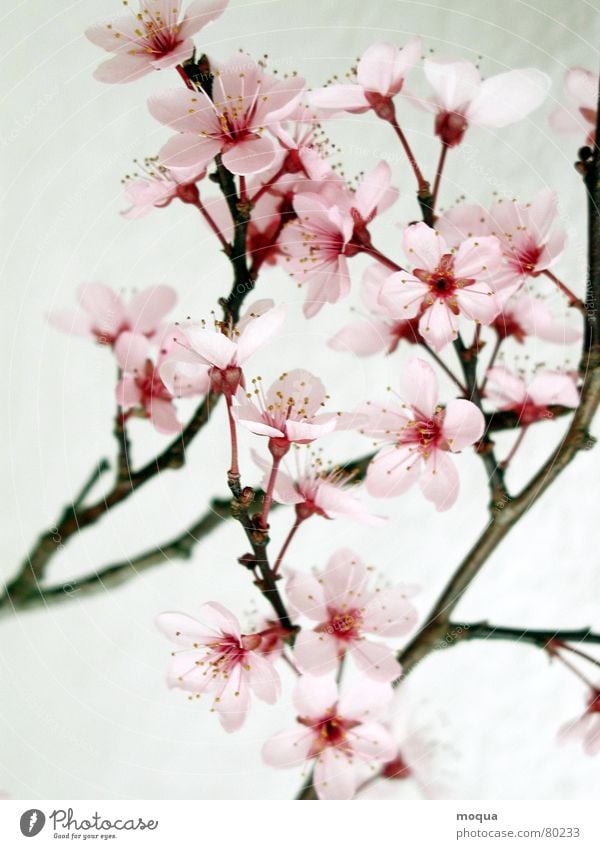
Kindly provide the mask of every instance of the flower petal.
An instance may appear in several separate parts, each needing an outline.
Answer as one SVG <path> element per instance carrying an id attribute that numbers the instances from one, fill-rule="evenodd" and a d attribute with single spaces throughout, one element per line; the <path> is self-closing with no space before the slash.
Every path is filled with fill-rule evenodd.
<path id="1" fill-rule="evenodd" d="M 453 452 L 460 451 L 464 448 L 475 443 L 482 437 L 485 427 L 485 419 L 480 409 L 473 403 L 464 399 L 453 399 L 446 406 L 443 424 L 443 434 Z"/>

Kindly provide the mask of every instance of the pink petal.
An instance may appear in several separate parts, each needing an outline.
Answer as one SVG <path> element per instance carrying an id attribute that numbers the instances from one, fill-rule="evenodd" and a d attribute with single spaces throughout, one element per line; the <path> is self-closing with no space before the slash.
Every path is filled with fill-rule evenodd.
<path id="1" fill-rule="evenodd" d="M 321 800 L 351 800 L 356 791 L 357 781 L 355 768 L 346 755 L 332 748 L 326 748 L 318 758 L 314 772 L 314 789 Z"/>
<path id="2" fill-rule="evenodd" d="M 333 676 L 321 676 L 303 675 L 299 680 L 293 695 L 294 706 L 301 718 L 319 719 L 331 713 L 335 706 L 338 698 L 338 688 Z"/>
<path id="3" fill-rule="evenodd" d="M 87 336 L 92 335 L 93 322 L 90 316 L 84 313 L 73 310 L 58 309 L 50 311 L 47 316 L 49 323 L 57 329 L 74 335 L 83 336 Z"/>
<path id="4" fill-rule="evenodd" d="M 284 373 L 269 388 L 266 398 L 266 404 L 275 408 L 288 407 L 289 399 L 293 400 L 292 411 L 303 410 L 304 415 L 311 416 L 320 410 L 326 398 L 326 390 L 322 381 L 313 374 L 305 369 L 294 369 Z"/>
<path id="5" fill-rule="evenodd" d="M 175 348 L 173 356 L 184 361 L 203 362 L 208 365 L 213 365 L 220 369 L 224 369 L 235 361 L 237 352 L 237 344 L 219 331 L 195 328 L 185 328 L 185 334 L 191 345 L 191 357 L 185 347 Z"/>
<path id="6" fill-rule="evenodd" d="M 296 766 L 307 760 L 314 736 L 314 732 L 304 727 L 299 727 L 280 732 L 268 740 L 262 748 L 262 758 L 270 766 L 282 768 Z"/>
<path id="7" fill-rule="evenodd" d="M 285 319 L 285 310 L 281 307 L 270 309 L 260 315 L 247 321 L 244 325 L 237 340 L 237 347 L 236 364 L 241 365 L 254 353 L 268 343 L 271 339 L 281 328 Z"/>
<path id="8" fill-rule="evenodd" d="M 424 299 L 428 293 L 428 286 L 424 283 L 411 275 L 404 272 L 398 272 L 387 277 L 381 289 L 380 298 L 380 303 L 392 317 L 402 320 L 416 317 L 419 313 Z"/>
<path id="9" fill-rule="evenodd" d="M 357 209 L 363 219 L 366 221 L 375 213 L 382 199 L 389 189 L 391 182 L 391 169 L 388 163 L 382 160 L 377 165 L 374 169 L 364 176 L 359 184 L 354 196 L 352 205 Z"/>
<path id="10" fill-rule="evenodd" d="M 277 150 L 273 139 L 265 135 L 261 136 L 256 135 L 229 147 L 223 154 L 223 163 L 233 174 L 248 175 L 259 173 L 270 167 L 277 155 Z"/>
<path id="11" fill-rule="evenodd" d="M 402 494 L 416 481 L 420 473 L 420 455 L 416 453 L 407 446 L 400 445 L 386 447 L 379 451 L 368 467 L 366 482 L 367 491 L 373 496 L 391 498 Z"/>
<path id="12" fill-rule="evenodd" d="M 296 611 L 317 622 L 325 622 L 328 618 L 328 613 L 325 602 L 322 584 L 312 575 L 298 572 L 294 572 L 286 584 L 286 595 L 290 603 Z"/>
<path id="13" fill-rule="evenodd" d="M 476 95 L 480 86 L 480 77 L 479 72 L 473 64 L 465 60 L 454 61 L 427 59 L 424 62 L 424 70 L 425 76 L 435 92 L 436 98 L 445 111 L 461 113 L 464 108 Z"/>
<path id="14" fill-rule="evenodd" d="M 376 92 L 384 96 L 394 96 L 400 89 L 405 73 L 418 61 L 421 51 L 421 40 L 413 37 L 401 51 L 393 44 L 382 42 L 371 45 L 362 56 L 357 67 L 357 78 L 360 85 L 368 91 Z"/>
<path id="15" fill-rule="evenodd" d="M 120 84 L 134 81 L 151 72 L 153 68 L 147 57 L 143 56 L 130 56 L 118 55 L 100 64 L 93 74 L 94 78 L 100 82 L 112 84 Z"/>
<path id="16" fill-rule="evenodd" d="M 86 38 L 94 44 L 109 52 L 117 53 L 126 52 L 131 48 L 131 41 L 136 42 L 138 37 L 135 33 L 136 24 L 134 18 L 129 14 L 118 17 L 105 23 L 95 25 L 88 27 L 85 31 Z"/>
<path id="17" fill-rule="evenodd" d="M 522 69 L 511 71 L 493 76 L 483 81 L 478 94 L 474 98 L 467 111 L 467 118 L 471 123 L 482 126 L 500 128 L 520 120 L 539 107 L 546 97 L 552 82 L 547 75 L 536 69 Z"/>
<path id="18" fill-rule="evenodd" d="M 261 700 L 269 704 L 274 704 L 279 697 L 281 688 L 279 675 L 270 661 L 256 652 L 249 652 L 247 659 L 248 670 L 247 675 L 250 686 L 255 696 Z"/>
<path id="19" fill-rule="evenodd" d="M 125 317 L 125 308 L 122 298 L 109 287 L 103 284 L 89 283 L 81 286 L 78 290 L 78 299 L 83 309 L 91 316 L 94 329 L 113 337 L 123 324 Z"/>
<path id="20" fill-rule="evenodd" d="M 558 404 L 575 408 L 579 405 L 580 397 L 574 378 L 567 374 L 549 371 L 538 373 L 532 380 L 527 389 L 527 393 L 535 403 L 541 405 Z"/>
<path id="21" fill-rule="evenodd" d="M 120 368 L 125 372 L 143 374 L 150 351 L 150 343 L 146 337 L 137 333 L 127 331 L 119 335 L 114 347 L 115 355 Z"/>
<path id="22" fill-rule="evenodd" d="M 485 427 L 485 419 L 480 409 L 472 402 L 462 399 L 450 400 L 446 407 L 443 424 L 443 436 L 448 441 L 451 451 L 456 452 L 476 442 L 482 437 Z"/>
<path id="23" fill-rule="evenodd" d="M 380 294 L 384 283 L 391 276 L 391 272 L 378 263 L 375 263 L 367 268 L 363 276 L 361 284 L 361 296 L 365 305 L 371 312 L 376 313 L 381 312 Z"/>
<path id="24" fill-rule="evenodd" d="M 370 108 L 369 102 L 366 97 L 362 86 L 351 84 L 333 84 L 322 88 L 318 88 L 308 93 L 308 98 L 309 104 L 317 108 L 355 112 L 363 112 Z"/>
<path id="25" fill-rule="evenodd" d="M 328 345 L 335 350 L 345 352 L 351 352 L 359 356 L 368 356 L 386 349 L 390 344 L 393 338 L 389 325 L 384 321 L 372 321 L 367 320 L 350 323 L 329 340 Z"/>
<path id="26" fill-rule="evenodd" d="M 414 357 L 410 360 L 403 370 L 401 380 L 401 395 L 403 400 L 426 418 L 430 418 L 434 415 L 439 396 L 437 377 L 432 367 L 422 359 Z"/>
<path id="27" fill-rule="evenodd" d="M 281 504 L 295 504 L 304 502 L 304 497 L 300 492 L 297 485 L 290 475 L 281 470 L 277 474 L 274 490 L 274 500 Z M 272 460 L 267 461 L 255 451 L 251 451 L 252 457 L 257 466 L 263 471 L 264 475 L 262 486 L 265 488 L 272 468 Z"/>
<path id="28" fill-rule="evenodd" d="M 142 394 L 140 389 L 136 382 L 135 378 L 129 377 L 125 377 L 118 381 L 115 391 L 115 396 L 117 403 L 125 412 L 138 406 L 141 402 L 142 398 Z"/>
<path id="29" fill-rule="evenodd" d="M 425 462 L 419 483 L 424 496 L 430 501 L 432 501 L 439 512 L 445 511 L 452 507 L 458 497 L 459 485 L 459 478 L 454 464 L 446 452 L 435 450 Z"/>
<path id="30" fill-rule="evenodd" d="M 487 284 L 479 281 L 473 285 L 463 288 L 457 294 L 456 299 L 460 312 L 468 318 L 488 326 L 497 316 L 501 308 L 501 304 Z"/>
<path id="31" fill-rule="evenodd" d="M 162 163 L 176 174 L 183 169 L 198 169 L 202 170 L 207 167 L 214 157 L 220 152 L 222 145 L 220 141 L 209 137 L 199 137 L 188 133 L 184 133 L 173 137 L 160 149 L 159 156 Z"/>
<path id="32" fill-rule="evenodd" d="M 152 68 L 156 70 L 162 70 L 175 67 L 176 65 L 180 64 L 189 59 L 191 59 L 194 52 L 194 42 L 187 38 L 177 44 L 158 58 L 152 60 Z"/>
<path id="33" fill-rule="evenodd" d="M 433 228 L 422 222 L 418 222 L 407 227 L 404 233 L 403 240 L 404 250 L 413 268 L 418 268 L 429 271 L 434 271 L 437 267 L 442 256 L 447 250 L 446 244 Z"/>
<path id="34" fill-rule="evenodd" d="M 373 633 L 378 636 L 393 637 L 403 636 L 415 627 L 418 619 L 418 614 L 416 608 L 410 601 L 410 596 L 401 585 L 376 593 L 366 606 L 363 618 L 362 627 L 365 632 Z"/>
<path id="35" fill-rule="evenodd" d="M 385 518 L 371 514 L 359 499 L 355 497 L 352 493 L 325 481 L 318 486 L 315 503 L 329 518 L 349 518 L 368 525 L 377 526 L 385 523 Z"/>
<path id="36" fill-rule="evenodd" d="M 474 278 L 478 280 L 489 277 L 494 271 L 498 269 L 502 261 L 502 254 L 500 244 L 497 238 L 493 236 L 483 236 L 468 239 L 462 242 L 454 258 L 454 271 L 457 277 L 464 278 Z"/>
<path id="37" fill-rule="evenodd" d="M 436 220 L 436 229 L 448 245 L 456 248 L 465 240 L 474 237 L 490 236 L 490 226 L 488 213 L 480 206 L 476 205 L 461 204 L 461 205 L 446 211 Z"/>
<path id="38" fill-rule="evenodd" d="M 158 432 L 165 434 L 172 434 L 182 431 L 182 426 L 177 417 L 177 412 L 172 402 L 167 399 L 152 397 L 147 405 L 147 412 L 151 420 L 153 425 Z"/>
<path id="39" fill-rule="evenodd" d="M 403 668 L 396 659 L 395 652 L 388 646 L 363 639 L 352 643 L 349 647 L 351 654 L 359 669 L 370 678 L 383 683 L 392 681 L 400 677 Z"/>
<path id="40" fill-rule="evenodd" d="M 293 654 L 295 663 L 306 673 L 316 676 L 321 676 L 334 671 L 337 667 L 338 659 L 337 640 L 331 635 L 308 630 L 303 630 L 298 634 L 294 646 Z"/>
<path id="41" fill-rule="evenodd" d="M 352 750 L 366 761 L 376 761 L 383 763 L 393 760 L 397 753 L 398 746 L 390 732 L 381 724 L 370 722 L 358 726 L 349 732 L 348 737 Z"/>
<path id="42" fill-rule="evenodd" d="M 366 586 L 368 579 L 367 569 L 361 558 L 350 549 L 342 548 L 335 552 L 329 559 L 323 572 L 322 577 L 325 599 L 328 606 L 341 610 L 354 606 L 360 605 L 365 597 Z"/>
<path id="43" fill-rule="evenodd" d="M 176 293 L 170 286 L 160 285 L 145 289 L 135 295 L 126 308 L 126 313 L 132 330 L 138 333 L 145 334 L 154 331 L 168 312 L 172 309 L 177 299 Z"/>
<path id="44" fill-rule="evenodd" d="M 387 715 L 394 691 L 389 684 L 375 681 L 370 678 L 360 677 L 345 685 L 339 699 L 339 711 L 341 716 L 348 719 L 358 721 L 372 720 L 378 717 Z"/>
<path id="45" fill-rule="evenodd" d="M 196 33 L 215 20 L 223 13 L 228 4 L 228 0 L 193 0 L 187 8 L 179 32 L 180 37 L 187 37 Z"/>
<path id="46" fill-rule="evenodd" d="M 301 421 L 299 422 L 291 419 L 286 422 L 286 436 L 289 441 L 301 444 L 307 444 L 319 438 L 332 432 L 336 427 L 336 421 L 334 417 L 320 424 Z"/>
<path id="47" fill-rule="evenodd" d="M 419 332 L 432 347 L 437 352 L 441 351 L 447 344 L 457 338 L 459 323 L 458 317 L 453 313 L 443 299 L 438 299 L 424 312 L 419 324 Z"/>
<path id="48" fill-rule="evenodd" d="M 250 700 L 249 688 L 240 663 L 232 671 L 221 690 L 216 693 L 214 708 L 218 714 L 222 727 L 229 733 L 236 731 L 243 725 L 249 708 Z"/>
<path id="49" fill-rule="evenodd" d="M 177 88 L 164 91 L 149 98 L 148 107 L 150 114 L 161 123 L 171 127 L 180 133 L 193 136 L 197 138 L 201 132 L 211 134 L 220 135 L 220 126 L 215 116 L 214 108 L 203 92 L 193 92 L 184 88 Z"/>
<path id="50" fill-rule="evenodd" d="M 202 645 L 212 641 L 226 633 L 240 638 L 239 624 L 232 614 L 216 602 L 210 602 L 201 606 L 200 611 L 202 622 L 183 613 L 175 612 L 167 612 L 159 614 L 156 619 L 156 624 L 159 628 L 170 640 L 187 648 L 193 648 L 195 643 Z"/>
<path id="51" fill-rule="evenodd" d="M 505 368 L 500 366 L 496 366 L 487 370 L 488 381 L 486 394 L 488 397 L 501 404 L 522 404 L 526 399 L 527 391 L 525 383 L 523 379 L 514 375 Z"/>

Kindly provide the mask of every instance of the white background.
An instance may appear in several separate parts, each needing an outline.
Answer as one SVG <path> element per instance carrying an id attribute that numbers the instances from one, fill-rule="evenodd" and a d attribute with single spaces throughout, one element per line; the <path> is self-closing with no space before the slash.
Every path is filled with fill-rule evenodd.
<path id="1" fill-rule="evenodd" d="M 23 0 L 3 4 L 3 121 L 0 136 L 4 173 L 2 236 L 4 418 L 2 573 L 8 579 L 40 530 L 52 524 L 100 456 L 111 455 L 114 368 L 109 351 L 58 333 L 44 322 L 49 308 L 72 305 L 78 284 L 92 279 L 126 289 L 162 282 L 175 286 L 180 297 L 176 318 L 205 316 L 229 286 L 229 268 L 194 210 L 177 203 L 140 221 L 126 222 L 120 182 L 135 157 L 155 153 L 170 133 L 146 112 L 147 96 L 179 82 L 174 72 L 155 74 L 128 86 L 103 86 L 90 75 L 104 55 L 83 37 L 85 26 L 121 9 L 117 2 Z M 1 628 L 0 787 L 15 798 L 290 798 L 300 785 L 299 771 L 273 771 L 261 765 L 260 748 L 265 737 L 290 722 L 289 688 L 277 707 L 256 707 L 242 731 L 228 737 L 203 704 L 191 704 L 163 684 L 170 647 L 152 624 L 156 613 L 167 608 L 193 612 L 204 600 L 219 599 L 247 622 L 264 604 L 235 560 L 245 549 L 238 527 L 228 523 L 198 546 L 193 560 L 158 567 L 112 592 L 2 619 Z M 471 131 L 476 158 L 452 152 L 440 201 L 448 206 L 460 195 L 488 204 L 495 189 L 528 200 L 547 184 L 558 190 L 571 246 L 556 271 L 583 294 L 585 230 L 583 190 L 572 165 L 578 140 L 552 136 L 546 117 L 562 95 L 562 77 L 567 66 L 597 64 L 598 14 L 585 0 L 502 0 L 494 4 L 460 0 L 447 7 L 442 2 L 236 2 L 196 43 L 221 61 L 241 47 L 284 71 L 297 68 L 313 86 L 347 69 L 374 40 L 404 41 L 415 32 L 423 35 L 426 51 L 478 60 L 485 75 L 511 67 L 537 65 L 555 82 L 549 100 L 531 119 L 496 133 Z M 423 771 L 431 793 L 463 798 L 589 798 L 600 791 L 599 765 L 574 748 L 557 748 L 556 729 L 583 708 L 584 688 L 533 647 L 497 644 L 471 644 L 428 658 L 397 696 L 404 728 L 422 729 L 435 745 Z M 600 627 L 596 477 L 598 452 L 580 456 L 495 554 L 458 609 L 456 617 L 522 627 Z M 485 523 L 486 479 L 477 457 L 459 457 L 462 492 L 455 509 L 441 516 L 416 492 L 375 507 L 392 518 L 377 534 L 358 526 L 313 519 L 290 550 L 289 565 L 303 569 L 322 564 L 337 545 L 351 545 L 389 579 L 420 583 L 419 609 L 423 615 Z M 186 470 L 165 474 L 66 548 L 50 567 L 49 581 L 64 580 L 167 540 L 201 513 L 213 492 L 223 494 L 227 450 L 222 409 L 190 449 Z M 304 366 L 324 376 L 336 409 L 382 394 L 410 352 L 405 347 L 394 358 L 359 360 L 327 350 L 324 342 L 350 318 L 350 301 L 328 308 L 308 324 L 301 317 L 301 297 L 283 272 L 268 270 L 257 291 L 289 304 L 284 337 L 252 362 L 251 373 L 274 378 L 282 368 Z M 375 165 L 383 155 L 392 161 L 402 200 L 373 228 L 377 244 L 399 258 L 399 226 L 416 217 L 413 178 L 387 128 L 368 115 L 331 124 L 331 138 L 348 152 L 343 157 L 348 178 Z M 561 423 L 537 425 L 509 482 L 516 489 L 561 437 Z M 437 155 L 429 117 L 402 105 L 401 119 L 428 174 Z M 143 421 L 132 425 L 136 463 L 165 443 Z M 577 364 L 577 351 L 531 345 L 529 364 Z M 365 451 L 366 444 L 347 434 L 325 444 L 327 455 L 336 462 Z M 390 796 L 418 797 L 415 782 L 397 782 L 376 792 Z M 281 541 L 293 517 L 282 509 L 273 519 L 273 538 Z M 245 440 L 243 472 L 247 483 L 260 480 L 246 456 L 251 437 Z M 364 262 L 353 260 L 354 304 Z M 510 350 L 506 362 L 526 364 L 523 351 Z M 546 288 L 557 313 L 563 301 Z M 501 455 L 510 442 L 498 440 Z"/>

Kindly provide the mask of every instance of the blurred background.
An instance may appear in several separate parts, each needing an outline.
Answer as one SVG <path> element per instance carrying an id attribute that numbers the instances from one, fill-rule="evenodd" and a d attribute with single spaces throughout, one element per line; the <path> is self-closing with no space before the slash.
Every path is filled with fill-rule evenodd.
<path id="1" fill-rule="evenodd" d="M 109 351 L 52 329 L 44 317 L 51 308 L 73 306 L 79 283 L 96 280 L 126 291 L 157 283 L 171 284 L 180 296 L 173 318 L 206 317 L 230 285 L 230 269 L 196 210 L 177 203 L 137 221 L 124 220 L 121 178 L 133 170 L 132 159 L 155 154 L 171 132 L 150 118 L 145 102 L 150 94 L 180 83 L 173 70 L 123 86 L 106 86 L 92 79 L 93 70 L 106 56 L 83 37 L 86 26 L 122 11 L 117 0 L 6 0 L 2 10 L 2 256 L 3 309 L 0 313 L 4 391 L 2 579 L 9 579 L 41 530 L 52 525 L 101 456 L 112 457 L 115 366 Z M 157 566 L 116 589 L 29 612 L 5 612 L 0 621 L 0 788 L 15 798 L 292 798 L 301 783 L 300 770 L 278 771 L 262 766 L 259 749 L 268 735 L 291 722 L 290 675 L 278 706 L 256 705 L 241 732 L 227 736 L 204 703 L 192 704 L 163 683 L 171 647 L 154 626 L 155 615 L 166 608 L 194 613 L 203 601 L 218 599 L 249 624 L 268 609 L 235 559 L 246 549 L 239 526 L 227 522 L 197 546 L 193 559 Z M 584 192 L 573 166 L 579 139 L 553 135 L 547 117 L 563 96 L 563 77 L 568 66 L 598 67 L 599 14 L 595 3 L 575 0 L 417 2 L 382 0 L 376 3 L 232 0 L 222 19 L 195 38 L 198 47 L 220 61 L 242 48 L 282 72 L 298 70 L 313 87 L 346 72 L 370 43 L 383 39 L 402 44 L 413 34 L 422 35 L 425 53 L 474 60 L 486 76 L 513 67 L 536 66 L 553 77 L 549 100 L 529 119 L 500 131 L 469 130 L 467 148 L 450 153 L 440 200 L 446 208 L 462 196 L 488 206 L 495 193 L 528 201 L 544 186 L 556 188 L 570 244 L 556 271 L 580 296 L 584 292 L 586 236 Z M 428 795 L 462 798 L 590 798 L 600 791 L 599 765 L 575 747 L 557 747 L 556 729 L 583 709 L 584 687 L 540 651 L 526 645 L 474 642 L 428 658 L 397 693 L 397 734 L 416 734 L 425 741 L 422 782 Z M 600 626 L 597 509 L 598 450 L 580 455 L 496 552 L 457 610 L 457 619 L 541 628 Z M 289 551 L 288 565 L 303 569 L 323 565 L 336 546 L 351 546 L 389 580 L 416 583 L 422 588 L 416 601 L 423 616 L 486 522 L 487 485 L 481 462 L 467 453 L 459 458 L 462 492 L 453 510 L 441 515 L 415 491 L 399 499 L 372 505 L 391 520 L 375 533 L 347 522 L 311 519 Z M 212 495 L 226 495 L 224 472 L 229 454 L 220 409 L 191 447 L 185 469 L 163 474 L 64 548 L 48 570 L 51 583 L 86 573 L 166 541 L 203 513 Z M 336 409 L 348 408 L 364 397 L 382 397 L 413 350 L 405 346 L 391 358 L 358 359 L 326 348 L 326 341 L 351 319 L 365 262 L 352 260 L 353 296 L 306 323 L 301 314 L 303 296 L 280 269 L 269 269 L 260 277 L 256 293 L 287 304 L 288 318 L 282 337 L 252 360 L 249 372 L 270 381 L 283 368 L 306 367 L 322 375 Z M 402 198 L 372 229 L 376 245 L 398 259 L 401 227 L 417 216 L 413 177 L 389 127 L 368 114 L 341 118 L 326 125 L 348 179 L 387 158 Z M 517 490 L 560 439 L 565 423 L 539 423 L 528 436 L 507 484 Z M 399 117 L 427 174 L 432 174 L 438 154 L 431 116 L 400 103 Z M 530 341 L 526 349 L 507 345 L 506 365 L 578 366 L 578 349 Z M 144 421 L 132 422 L 133 461 L 140 464 L 167 442 Z M 323 442 L 325 456 L 339 462 L 364 452 L 369 443 L 346 433 Z M 423 789 L 408 779 L 371 790 L 389 798 L 418 798 Z M 259 439 L 243 434 L 243 480 L 257 485 L 261 476 L 248 455 Z M 281 542 L 293 518 L 288 507 L 274 514 L 272 537 Z M 563 297 L 542 286 L 556 314 L 564 315 Z M 419 68 L 410 76 L 411 89 L 426 90 Z M 498 437 L 499 456 L 506 454 L 512 437 Z"/>

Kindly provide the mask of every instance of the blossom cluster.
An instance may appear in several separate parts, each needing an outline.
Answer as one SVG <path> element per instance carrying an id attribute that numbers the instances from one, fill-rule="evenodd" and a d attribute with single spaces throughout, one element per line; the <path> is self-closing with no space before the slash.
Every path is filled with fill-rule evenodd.
<path id="1" fill-rule="evenodd" d="M 126 83 L 152 71 L 175 68 L 185 84 L 150 97 L 149 114 L 175 133 L 126 185 L 126 218 L 135 219 L 178 200 L 197 208 L 232 261 L 242 233 L 252 288 L 263 265 L 276 266 L 306 293 L 303 313 L 307 319 L 347 297 L 353 285 L 351 266 L 359 254 L 373 261 L 363 275 L 361 292 L 368 316 L 341 327 L 331 319 L 330 350 L 362 357 L 415 350 L 394 369 L 396 377 L 386 397 L 358 398 L 352 411 L 332 411 L 322 378 L 297 365 L 272 373 L 269 388 L 247 371 L 252 355 L 275 340 L 287 317 L 283 304 L 267 297 L 252 302 L 240 319 L 226 304 L 223 319 L 166 321 L 177 300 L 173 288 L 163 285 L 140 291 L 127 302 L 103 284 L 87 284 L 79 290 L 81 313 L 52 312 L 49 319 L 58 328 L 89 337 L 113 351 L 117 367 L 116 401 L 124 419 L 146 417 L 161 434 L 181 431 L 178 400 L 189 396 L 223 398 L 229 433 L 229 481 L 239 501 L 239 441 L 242 427 L 255 438 L 254 457 L 265 493 L 261 513 L 254 517 L 256 534 L 266 533 L 273 503 L 294 507 L 294 524 L 271 571 L 289 616 L 246 634 L 235 616 L 216 600 L 201 605 L 196 618 L 175 611 L 158 616 L 159 627 L 175 645 L 167 682 L 195 699 L 207 695 L 226 732 L 242 726 L 253 697 L 272 705 L 281 697 L 281 675 L 292 670 L 298 679 L 294 697 L 296 724 L 264 743 L 264 760 L 275 767 L 310 762 L 317 794 L 324 799 L 350 799 L 368 774 L 391 775 L 402 754 L 388 724 L 392 687 L 402 676 L 397 643 L 417 628 L 416 586 L 375 584 L 361 556 L 345 548 L 331 554 L 323 569 L 299 568 L 292 538 L 307 519 L 347 520 L 375 527 L 387 521 L 364 502 L 353 470 L 327 466 L 314 443 L 353 429 L 372 446 L 363 487 L 371 499 L 399 498 L 414 484 L 438 512 L 451 509 L 459 497 L 462 457 L 489 450 L 489 424 L 497 414 L 513 414 L 521 433 L 537 422 L 579 404 L 577 377 L 567 368 L 539 368 L 531 375 L 495 357 L 507 338 L 523 346 L 531 336 L 561 346 L 581 338 L 576 299 L 553 272 L 567 245 L 555 194 L 545 187 L 529 202 L 497 198 L 488 209 L 464 202 L 437 215 L 431 194 L 427 221 L 399 222 L 396 257 L 385 256 L 373 243 L 371 222 L 392 210 L 399 195 L 389 163 L 382 160 L 352 185 L 330 163 L 320 124 L 341 114 L 373 113 L 407 144 L 398 115 L 414 107 L 433 114 L 432 130 L 446 156 L 473 127 L 498 129 L 526 118 L 543 103 L 551 81 L 537 69 L 514 70 L 483 79 L 474 64 L 462 59 L 421 59 L 422 43 L 416 36 L 401 47 L 385 42 L 369 46 L 346 81 L 311 90 L 300 75 L 279 76 L 241 52 L 224 62 L 199 54 L 190 38 L 223 14 L 227 0 L 194 0 L 183 14 L 180 1 L 148 0 L 121 18 L 87 30 L 91 41 L 114 55 L 95 74 L 103 82 Z M 591 144 L 593 74 L 574 68 L 567 76 L 567 89 L 576 113 L 563 108 L 551 118 L 555 128 L 582 131 Z M 482 375 L 457 377 L 444 359 L 454 347 L 476 359 L 484 348 L 486 331 L 493 352 Z M 214 198 L 207 189 L 225 175 L 237 196 Z M 567 322 L 537 288 L 543 280 L 562 300 Z M 419 97 L 406 81 L 421 70 L 431 95 Z M 421 199 L 427 185 L 413 159 Z M 340 683 L 351 664 L 352 681 Z"/>

